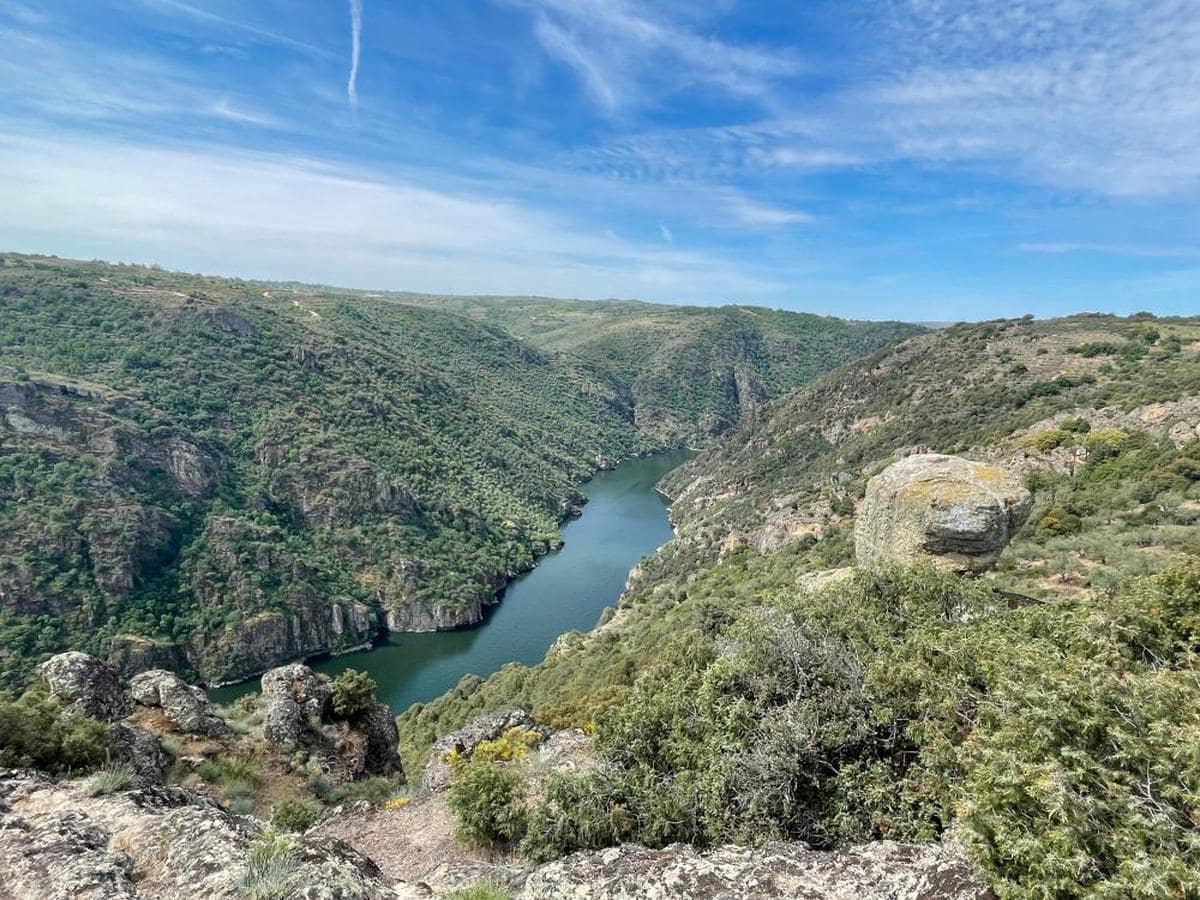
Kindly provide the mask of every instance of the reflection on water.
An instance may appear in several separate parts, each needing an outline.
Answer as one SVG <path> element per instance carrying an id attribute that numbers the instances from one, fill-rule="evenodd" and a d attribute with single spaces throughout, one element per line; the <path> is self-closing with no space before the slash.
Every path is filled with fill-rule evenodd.
<path id="1" fill-rule="evenodd" d="M 616 601 L 631 567 L 671 538 L 664 499 L 653 488 L 661 477 L 688 457 L 686 450 L 626 461 L 615 470 L 598 473 L 583 489 L 589 499 L 582 516 L 563 526 L 564 548 L 543 558 L 536 569 L 511 582 L 501 603 L 489 610 L 482 625 L 457 631 L 421 634 L 391 634 L 374 649 L 328 659 L 313 664 L 313 668 L 333 675 L 349 667 L 368 671 L 380 685 L 379 696 L 398 712 L 415 702 L 429 701 L 453 686 L 464 674 L 473 673 L 485 678 L 510 661 L 532 664 L 540 661 L 558 636 L 573 629 L 586 630 L 594 626 L 602 609 Z M 215 701 L 224 704 L 258 686 L 256 681 L 211 691 Z"/>

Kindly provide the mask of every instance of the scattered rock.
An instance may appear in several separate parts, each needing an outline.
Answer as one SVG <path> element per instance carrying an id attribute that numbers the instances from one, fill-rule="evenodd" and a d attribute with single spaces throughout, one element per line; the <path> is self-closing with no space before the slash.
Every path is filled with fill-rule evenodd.
<path id="1" fill-rule="evenodd" d="M 37 670 L 47 684 L 52 695 L 64 705 L 66 712 L 94 717 L 103 721 L 114 721 L 127 715 L 131 707 L 128 695 L 123 688 L 115 670 L 105 662 L 91 655 L 76 651 L 68 651 L 54 656 L 40 665 Z"/>
<path id="2" fill-rule="evenodd" d="M 220 738 L 230 734 L 229 726 L 218 716 L 203 690 L 188 684 L 172 672 L 157 669 L 138 674 L 130 682 L 130 692 L 134 701 L 145 706 L 160 708 L 174 727 L 182 732 Z"/>
<path id="3" fill-rule="evenodd" d="M 961 458 L 936 454 L 916 454 L 900 460 L 869 480 L 856 523 L 855 538 L 857 559 L 860 565 L 909 564 L 921 559 L 931 559 L 941 566 L 957 571 L 981 571 L 993 565 L 1017 528 L 1026 520 L 1032 505 L 1031 494 L 1006 471 Z"/>
<path id="4" fill-rule="evenodd" d="M 519 900 L 562 900 L 566 898 L 620 900 L 761 900 L 765 898 L 810 898 L 824 900 L 984 900 L 993 894 L 971 876 L 968 860 L 950 845 L 907 845 L 890 842 L 877 842 L 834 852 L 816 852 L 799 843 L 773 843 L 760 848 L 724 847 L 707 852 L 679 844 L 656 850 L 630 845 L 593 852 L 581 852 L 533 870 L 525 882 Z"/>

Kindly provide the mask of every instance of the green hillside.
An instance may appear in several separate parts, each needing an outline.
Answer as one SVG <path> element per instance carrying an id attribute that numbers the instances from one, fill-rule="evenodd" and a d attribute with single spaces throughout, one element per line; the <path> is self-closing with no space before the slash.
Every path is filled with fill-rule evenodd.
<path id="1" fill-rule="evenodd" d="M 1081 316 L 1054 321 L 1017 320 L 958 326 L 918 337 L 853 363 L 772 404 L 663 481 L 676 500 L 677 538 L 645 564 L 618 608 L 593 632 L 564 639 L 538 667 L 509 666 L 486 681 L 469 677 L 436 702 L 415 706 L 399 718 L 407 765 L 418 766 L 429 740 L 483 711 L 522 705 L 544 722 L 594 731 L 603 762 L 597 774 L 556 779 L 530 818 L 524 850 L 538 858 L 624 842 L 720 844 L 794 837 L 824 847 L 875 839 L 952 840 L 964 844 L 981 874 L 1003 896 L 1187 896 L 1200 877 L 1200 765 L 1194 752 L 1200 733 L 1200 542 L 1200 320 Z M 967 579 L 926 569 L 821 574 L 853 563 L 853 515 L 868 477 L 901 455 L 922 448 L 996 462 L 1023 475 L 1034 496 L 1034 510 L 993 573 Z"/>
<path id="2" fill-rule="evenodd" d="M 602 371 L 615 377 L 640 429 L 669 442 L 703 442 L 738 423 L 763 401 L 787 393 L 840 364 L 921 331 L 918 326 L 895 322 L 852 322 L 829 317 L 743 306 L 708 308 L 651 304 L 632 301 L 570 301 L 528 297 L 473 297 L 404 294 L 388 296 L 402 302 L 450 310 L 506 330 L 545 351 L 576 361 L 590 371 Z"/>
<path id="3" fill-rule="evenodd" d="M 507 582 L 558 541 L 557 527 L 582 501 L 577 485 L 600 466 L 675 443 L 679 435 L 646 422 L 631 400 L 624 371 L 576 356 L 546 352 L 475 316 L 332 289 L 295 289 L 122 266 L 5 255 L 0 269 L 0 675 L 14 685 L 47 653 L 71 647 L 108 655 L 127 669 L 163 664 L 213 682 L 248 676 L 283 660 L 363 645 L 380 630 L 429 630 L 475 623 Z M 816 371 L 886 338 L 888 328 L 821 321 L 807 350 L 763 354 L 761 365 Z M 688 416 L 733 424 L 719 391 L 689 398 Z"/>

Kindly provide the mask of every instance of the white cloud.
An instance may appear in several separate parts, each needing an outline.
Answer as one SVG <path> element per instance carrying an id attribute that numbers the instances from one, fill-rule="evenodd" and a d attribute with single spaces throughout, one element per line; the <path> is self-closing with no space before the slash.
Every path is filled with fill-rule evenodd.
<path id="1" fill-rule="evenodd" d="M 754 227 L 774 227 L 797 224 L 806 224 L 814 221 L 814 217 L 806 212 L 772 205 L 754 200 L 738 192 L 729 192 L 725 198 L 725 206 L 738 224 Z"/>
<path id="2" fill-rule="evenodd" d="M 661 235 L 664 241 L 668 243 L 674 243 L 673 235 L 670 229 L 663 223 L 659 223 L 659 227 Z"/>
<path id="3" fill-rule="evenodd" d="M 116 143 L 9 137 L 0 143 L 0 207 L 7 212 L 0 224 L 0 246 L 132 260 L 152 260 L 174 267 L 260 277 L 308 279 L 374 287 L 434 291 L 538 293 L 707 300 L 760 295 L 782 287 L 716 256 L 640 247 L 611 234 L 596 237 L 541 209 L 500 199 L 441 192 L 417 184 L 311 159 L 222 151 L 180 151 Z"/>
<path id="4" fill-rule="evenodd" d="M 357 116 L 358 104 L 357 81 L 358 77 L 361 53 L 362 7 L 362 0 L 349 0 L 351 21 L 351 64 L 347 82 L 347 96 L 352 112 Z"/>
<path id="5" fill-rule="evenodd" d="M 548 54 L 575 70 L 595 103 L 609 115 L 654 102 L 655 96 L 694 86 L 715 89 L 738 96 L 766 100 L 773 82 L 798 72 L 798 62 L 790 53 L 775 49 L 734 44 L 703 35 L 687 23 L 664 16 L 661 7 L 657 15 L 648 13 L 644 6 L 621 0 L 496 0 L 503 4 L 527 10 L 533 15 L 535 36 Z"/>

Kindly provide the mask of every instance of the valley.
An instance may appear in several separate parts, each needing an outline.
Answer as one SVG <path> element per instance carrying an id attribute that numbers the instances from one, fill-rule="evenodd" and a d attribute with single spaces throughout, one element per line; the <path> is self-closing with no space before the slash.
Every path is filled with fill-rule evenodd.
<path id="1" fill-rule="evenodd" d="M 735 896 L 751 870 L 771 888 L 923 897 L 1184 896 L 1196 878 L 1197 605 L 1200 601 L 1200 319 L 1090 315 L 961 323 L 939 328 L 844 322 L 734 307 L 701 310 L 519 298 L 438 298 L 223 280 L 131 267 L 7 255 L 0 273 L 0 669 L 10 692 L 0 703 L 0 761 L 40 772 L 0 774 L 26 830 L 81 878 L 100 878 L 88 841 L 57 843 L 45 803 L 66 803 L 103 830 L 161 832 L 172 803 L 219 836 L 212 892 L 250 883 L 258 856 L 282 860 L 284 884 L 355 884 L 353 896 L 540 897 L 687 883 L 686 896 Z M 135 851 L 122 858 L 143 884 L 176 884 Z M 42 876 L 0 845 L 0 863 L 32 890 Z"/>

